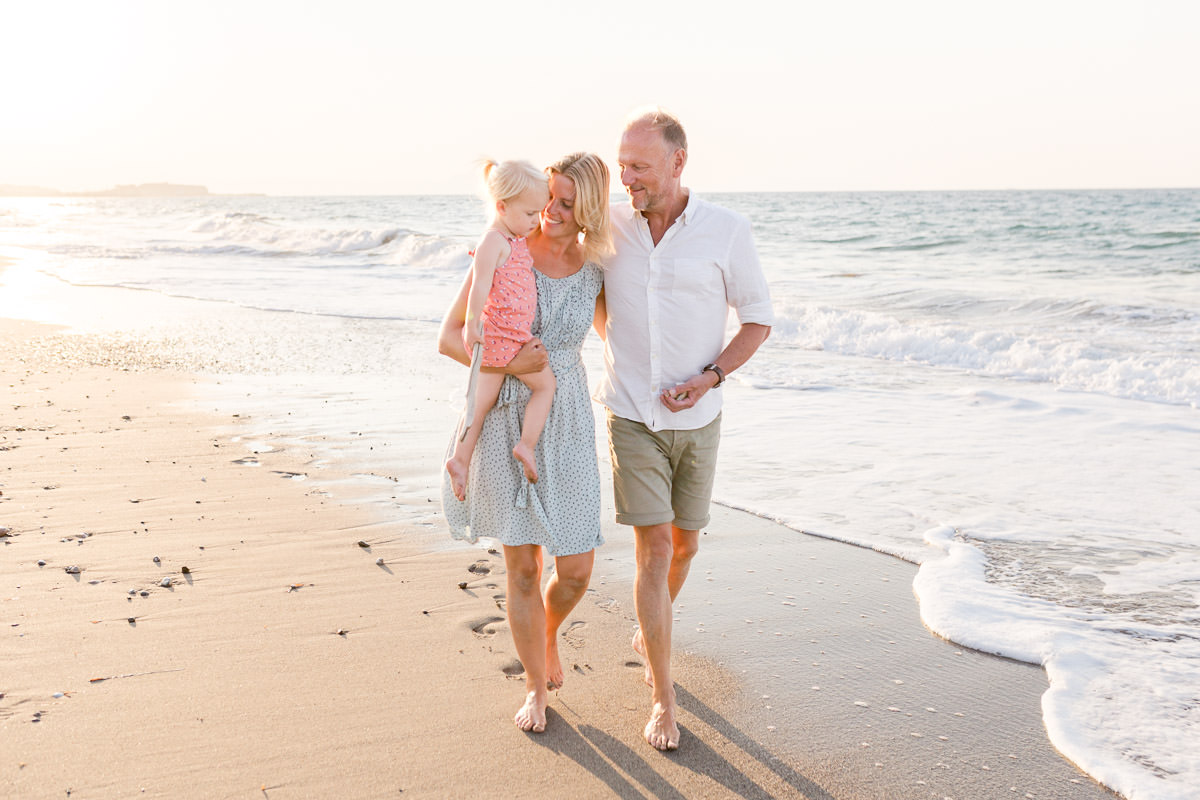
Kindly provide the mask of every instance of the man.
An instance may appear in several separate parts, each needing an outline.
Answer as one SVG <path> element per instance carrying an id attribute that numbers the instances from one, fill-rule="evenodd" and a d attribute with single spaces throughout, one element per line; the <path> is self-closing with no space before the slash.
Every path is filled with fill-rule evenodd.
<path id="1" fill-rule="evenodd" d="M 698 548 L 699 531 L 707 525 L 719 437 L 722 382 L 745 363 L 768 337 L 773 318 L 768 290 L 753 244 L 749 222 L 744 217 L 694 196 L 680 181 L 687 159 L 686 135 L 678 119 L 658 109 L 633 117 L 620 139 L 618 166 L 631 203 L 613 208 L 615 253 L 605 271 L 605 377 L 597 397 L 607 408 L 617 522 L 634 527 L 636 554 L 635 605 L 640 626 L 632 645 L 646 659 L 646 682 L 652 686 L 653 710 L 643 734 L 660 751 L 679 747 L 676 702 L 670 670 L 672 607 Z M 725 345 L 726 319 L 732 307 L 741 326 Z"/>

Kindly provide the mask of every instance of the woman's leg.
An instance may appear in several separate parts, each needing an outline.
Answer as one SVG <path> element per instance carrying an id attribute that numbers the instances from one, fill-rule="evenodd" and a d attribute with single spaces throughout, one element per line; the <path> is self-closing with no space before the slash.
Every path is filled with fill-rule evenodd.
<path id="1" fill-rule="evenodd" d="M 456 442 L 452 457 L 446 462 L 445 467 L 451 479 L 451 489 L 460 502 L 465 500 L 470 461 L 481 432 L 484 418 L 497 401 L 505 375 L 501 373 L 487 373 L 481 372 L 476 383 L 476 398 L 474 416 L 465 437 Z"/>
<path id="2" fill-rule="evenodd" d="M 594 562 L 594 551 L 555 558 L 555 569 L 543 592 L 546 619 L 545 632 L 546 670 L 549 689 L 557 689 L 562 686 L 565 676 L 558 652 L 557 633 L 560 626 L 585 594 L 589 584 Z"/>
<path id="3" fill-rule="evenodd" d="M 518 656 L 524 668 L 527 695 L 524 703 L 514 717 L 514 722 L 524 731 L 541 732 L 545 730 L 548 698 L 546 682 L 545 642 L 545 611 L 540 590 L 543 561 L 541 548 L 536 545 L 503 546 L 507 575 L 507 616 Z"/>
<path id="4" fill-rule="evenodd" d="M 522 464 L 526 479 L 533 484 L 539 479 L 536 469 L 535 448 L 546 423 L 552 403 L 556 386 L 556 380 L 551 369 L 547 367 L 538 372 L 516 376 L 531 389 L 532 394 L 527 404 L 523 420 L 521 438 L 513 450 L 513 456 Z"/>

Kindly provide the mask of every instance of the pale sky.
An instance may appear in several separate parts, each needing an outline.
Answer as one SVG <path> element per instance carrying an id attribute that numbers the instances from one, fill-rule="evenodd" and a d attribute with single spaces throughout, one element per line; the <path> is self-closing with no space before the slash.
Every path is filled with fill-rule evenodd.
<path id="1" fill-rule="evenodd" d="M 690 155 L 684 183 L 701 191 L 769 191 L 1200 186 L 1200 6 L 1196 0 L 946 2 L 919 0 L 736 0 L 657 3 L 650 0 L 517 4 L 452 0 L 305 2 L 301 0 L 1 1 L 0 12 L 0 183 L 83 191 L 145 181 L 202 184 L 217 193 L 320 194 L 466 193 L 476 191 L 478 158 L 526 158 L 542 165 L 574 150 L 595 150 L 613 165 L 622 121 L 634 107 L 656 103 L 680 115 L 689 133 Z"/>

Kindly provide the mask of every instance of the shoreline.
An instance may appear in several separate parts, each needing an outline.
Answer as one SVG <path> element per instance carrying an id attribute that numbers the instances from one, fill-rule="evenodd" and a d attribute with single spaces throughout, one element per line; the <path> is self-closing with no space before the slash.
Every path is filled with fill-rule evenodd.
<path id="1" fill-rule="evenodd" d="M 235 439 L 247 420 L 217 418 L 179 409 L 180 394 L 197 391 L 194 375 L 52 364 L 30 344 L 53 329 L 33 323 L 0 322 L 13 411 L 0 433 L 0 524 L 12 529 L 0 546 L 1 601 L 13 662 L 0 687 L 0 724 L 11 743 L 0 778 L 26 797 L 61 796 L 66 788 L 100 794 L 301 796 L 331 792 L 361 796 L 438 796 L 475 791 L 503 796 L 536 787 L 552 795 L 568 784 L 576 796 L 710 796 L 880 798 L 1030 796 L 1115 797 L 1054 753 L 1042 730 L 1037 699 L 1047 684 L 1041 669 L 956 647 L 922 628 L 910 586 L 916 567 L 889 556 L 794 531 L 743 512 L 718 506 L 677 609 L 675 668 L 684 738 L 678 753 L 659 755 L 640 739 L 649 698 L 628 640 L 634 617 L 628 575 L 629 533 L 613 524 L 608 499 L 593 588 L 561 632 L 567 686 L 553 697 L 547 733 L 521 734 L 510 721 L 523 695 L 503 613 L 503 559 L 480 548 L 422 550 L 411 526 L 380 520 L 380 509 L 357 499 L 352 480 L 294 445 L 252 455 Z M 477 741 L 503 755 L 480 772 L 447 770 L 443 757 Z M 740 590 L 750 569 L 762 574 L 761 612 L 735 628 L 729 621 L 750 603 Z M 819 566 L 819 572 L 780 568 L 779 563 Z"/>

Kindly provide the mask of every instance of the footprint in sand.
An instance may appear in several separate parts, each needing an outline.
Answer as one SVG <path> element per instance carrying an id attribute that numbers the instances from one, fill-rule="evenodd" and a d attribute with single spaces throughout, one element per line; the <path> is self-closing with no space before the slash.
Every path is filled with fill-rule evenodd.
<path id="1" fill-rule="evenodd" d="M 574 648 L 582 648 L 586 641 L 583 635 L 587 623 L 580 621 L 573 621 L 561 635 L 564 640 Z"/>
<path id="2" fill-rule="evenodd" d="M 498 609 L 502 612 L 506 613 L 506 595 L 502 593 L 493 596 L 493 599 Z"/>
<path id="3" fill-rule="evenodd" d="M 506 618 L 492 615 L 471 619 L 466 624 L 477 637 L 484 638 L 490 638 L 495 636 L 497 632 L 495 624 L 499 622 L 503 622 Z"/>
<path id="4" fill-rule="evenodd" d="M 507 676 L 511 678 L 515 678 L 523 675 L 525 671 L 523 666 L 519 660 L 515 659 L 511 659 L 504 664 L 501 668 L 501 671 Z"/>
<path id="5" fill-rule="evenodd" d="M 489 561 L 485 560 L 480 560 L 468 567 L 468 571 L 474 574 L 481 575 L 489 575 L 492 569 Z"/>

